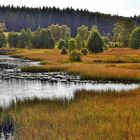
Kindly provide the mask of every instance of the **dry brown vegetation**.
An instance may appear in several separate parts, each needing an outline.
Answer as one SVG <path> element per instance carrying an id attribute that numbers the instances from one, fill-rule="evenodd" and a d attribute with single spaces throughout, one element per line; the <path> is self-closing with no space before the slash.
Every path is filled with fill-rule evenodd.
<path id="1" fill-rule="evenodd" d="M 42 65 L 43 66 L 35 67 L 26 67 L 22 69 L 25 71 L 29 71 L 33 72 L 42 71 L 58 71 L 62 70 L 71 73 L 79 74 L 84 79 L 104 80 L 123 81 L 127 82 L 128 81 L 139 82 L 140 80 L 140 50 L 135 50 L 128 48 L 114 48 L 104 51 L 103 53 L 97 54 L 88 54 L 87 56 L 83 56 L 82 61 L 83 62 L 78 63 L 74 63 L 70 62 L 69 57 L 68 55 L 61 55 L 60 51 L 56 49 L 48 50 L 43 50 L 30 49 L 32 50 L 26 49 L 20 49 L 15 53 L 13 55 L 18 57 L 22 57 L 34 60 L 40 60 Z"/>
<path id="2" fill-rule="evenodd" d="M 103 52 L 104 53 L 94 54 L 89 54 L 85 56 L 83 56 L 82 62 L 85 63 L 90 63 L 92 64 L 96 62 L 100 63 L 119 63 L 120 60 L 120 63 L 136 63 L 140 62 L 140 50 L 136 50 L 128 48 L 110 48 L 110 49 Z M 15 56 L 22 57 L 20 56 L 34 60 L 40 60 L 50 62 L 52 64 L 58 63 L 62 63 L 69 62 L 69 58 L 68 55 L 61 55 L 60 51 L 56 49 L 46 49 L 48 50 L 42 49 L 19 49 L 18 48 L 17 53 L 13 54 Z M 118 59 L 118 62 L 117 61 Z"/>
<path id="3" fill-rule="evenodd" d="M 135 91 L 116 93 L 118 92 L 101 92 L 103 93 L 90 91 L 88 92 L 84 91 L 80 91 L 76 93 L 75 101 L 68 102 L 54 101 L 42 100 L 40 101 L 36 99 L 31 101 L 18 102 L 16 108 L 12 108 L 8 111 L 16 123 L 17 129 L 17 138 L 20 140 L 26 140 L 24 139 L 33 140 L 92 140 L 96 139 L 105 140 L 103 139 L 109 140 L 136 139 L 136 140 L 140 138 L 140 91 L 139 89 Z"/>

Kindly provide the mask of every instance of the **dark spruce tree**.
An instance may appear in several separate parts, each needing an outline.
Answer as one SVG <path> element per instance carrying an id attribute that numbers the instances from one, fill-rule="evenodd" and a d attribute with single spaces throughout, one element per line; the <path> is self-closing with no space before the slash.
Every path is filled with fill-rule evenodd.
<path id="1" fill-rule="evenodd" d="M 92 32 L 90 34 L 89 39 L 88 37 L 87 48 L 88 48 L 90 52 L 95 53 L 103 52 L 104 42 L 102 38 L 102 37 L 98 31 L 94 30 L 92 30 Z"/>

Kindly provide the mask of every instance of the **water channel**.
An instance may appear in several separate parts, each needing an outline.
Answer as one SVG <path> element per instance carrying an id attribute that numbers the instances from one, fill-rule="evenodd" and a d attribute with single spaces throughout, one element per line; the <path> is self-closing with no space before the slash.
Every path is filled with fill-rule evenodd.
<path id="1" fill-rule="evenodd" d="M 19 58 L 15 58 L 8 56 L 4 55 L 0 55 L 0 106 L 3 107 L 9 106 L 10 102 L 13 100 L 20 99 L 22 100 L 26 98 L 32 99 L 33 98 L 39 98 L 60 99 L 65 99 L 69 100 L 74 98 L 74 95 L 77 90 L 86 90 L 103 91 L 107 91 L 107 90 L 120 92 L 121 91 L 126 91 L 133 90 L 139 87 L 139 84 L 135 83 L 128 84 L 120 83 L 106 82 L 100 81 L 102 82 L 92 81 L 86 81 L 80 80 L 80 76 L 68 75 L 68 74 L 64 72 L 34 73 L 29 73 L 21 72 L 20 69 L 22 66 L 31 65 L 38 65 L 38 62 L 35 62 Z"/>

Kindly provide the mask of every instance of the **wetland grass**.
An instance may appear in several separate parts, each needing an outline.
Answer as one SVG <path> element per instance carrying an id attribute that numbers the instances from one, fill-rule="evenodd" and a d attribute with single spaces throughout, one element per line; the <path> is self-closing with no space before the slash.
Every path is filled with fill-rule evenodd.
<path id="1" fill-rule="evenodd" d="M 17 136 L 18 140 L 24 140 L 28 138 L 28 140 L 62 140 L 68 139 L 71 140 L 82 140 L 89 139 L 87 140 L 100 139 L 105 139 L 109 140 L 116 139 L 116 140 L 121 139 L 138 139 L 140 136 L 140 94 L 140 89 L 136 90 L 127 92 L 120 92 L 120 93 L 108 91 L 108 92 L 81 91 L 77 91 L 76 96 L 75 94 L 75 99 L 69 102 L 65 101 L 55 101 L 34 99 L 34 100 L 17 101 L 16 107 L 11 107 L 8 111 L 9 114 L 13 119 L 18 127 Z"/>

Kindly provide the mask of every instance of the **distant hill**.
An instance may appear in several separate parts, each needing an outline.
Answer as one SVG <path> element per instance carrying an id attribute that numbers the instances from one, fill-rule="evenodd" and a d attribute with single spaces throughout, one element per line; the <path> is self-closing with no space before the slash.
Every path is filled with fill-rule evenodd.
<path id="1" fill-rule="evenodd" d="M 103 34 L 112 33 L 113 26 L 117 21 L 128 20 L 126 19 L 133 20 L 138 24 L 139 22 L 140 24 L 140 16 L 138 17 L 130 17 L 130 18 L 113 15 L 115 16 L 113 16 L 109 14 L 104 14 L 97 12 L 90 12 L 86 10 L 78 10 L 80 9 L 75 10 L 71 8 L 68 8 L 61 10 L 58 8 L 53 7 L 53 8 L 48 7 L 38 8 L 19 7 L 7 6 L 0 6 L 0 22 L 5 23 L 7 31 L 19 31 L 22 29 L 30 28 L 33 30 L 37 29 L 39 27 L 46 27 L 51 24 L 61 24 L 59 25 L 65 24 L 71 28 L 73 36 L 74 35 L 75 35 L 77 27 L 80 25 L 84 24 L 90 27 L 93 25 L 97 25 Z"/>

